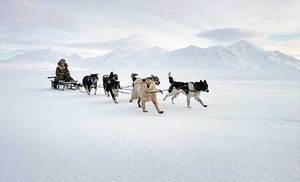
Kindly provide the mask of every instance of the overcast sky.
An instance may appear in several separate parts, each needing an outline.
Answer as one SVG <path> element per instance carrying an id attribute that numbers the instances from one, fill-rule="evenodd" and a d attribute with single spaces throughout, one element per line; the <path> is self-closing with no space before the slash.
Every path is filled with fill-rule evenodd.
<path id="1" fill-rule="evenodd" d="M 300 59 L 300 0 L 170 0 L 55 0 L 0 0 L 1 5 L 0 48 L 0 59 L 28 50 L 50 48 L 66 54 L 77 53 L 85 57 L 99 55 L 117 48 L 126 48 L 158 46 L 167 49 L 172 49 L 184 47 L 192 44 L 201 47 L 206 47 L 216 45 L 227 45 L 242 39 L 249 41 L 268 50 L 278 50 L 296 57 Z"/>

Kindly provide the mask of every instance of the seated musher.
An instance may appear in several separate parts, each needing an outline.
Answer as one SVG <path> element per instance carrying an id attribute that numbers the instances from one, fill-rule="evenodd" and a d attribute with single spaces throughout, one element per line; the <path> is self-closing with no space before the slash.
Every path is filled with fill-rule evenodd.
<path id="1" fill-rule="evenodd" d="M 70 82 L 75 81 L 71 76 L 69 71 L 68 69 L 68 65 L 65 60 L 66 59 L 60 59 L 60 62 L 59 60 L 58 65 L 56 69 L 56 73 L 55 73 L 56 75 L 54 83 L 54 88 L 57 89 L 58 87 L 58 82 L 61 81 Z"/>

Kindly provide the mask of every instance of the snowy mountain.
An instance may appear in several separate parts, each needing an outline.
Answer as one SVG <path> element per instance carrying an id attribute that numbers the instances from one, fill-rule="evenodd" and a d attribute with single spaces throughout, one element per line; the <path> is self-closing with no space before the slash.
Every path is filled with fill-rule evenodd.
<path id="1" fill-rule="evenodd" d="M 85 59 L 79 55 L 77 54 L 73 54 L 69 56 L 63 56 L 63 58 L 65 58 L 70 64 L 74 64 L 74 65 L 82 67 L 82 65 L 83 67 L 85 63 Z"/>
<path id="2" fill-rule="evenodd" d="M 181 68 L 198 69 L 202 68 L 215 69 L 228 69 L 263 70 L 284 70 L 288 69 L 300 70 L 300 61 L 292 57 L 279 52 L 268 52 L 260 48 L 253 45 L 246 41 L 240 41 L 227 47 L 216 46 L 205 48 L 200 48 L 196 46 L 189 46 L 185 48 L 179 49 L 174 50 L 169 52 L 159 59 L 163 62 L 160 66 L 169 66 L 173 68 Z"/>
<path id="3" fill-rule="evenodd" d="M 127 50 L 116 50 L 108 54 L 99 57 L 87 59 L 91 64 L 96 67 L 107 66 L 117 68 L 123 67 L 162 68 L 185 69 L 231 69 L 254 70 L 300 70 L 300 61 L 295 58 L 276 51 L 277 52 L 266 51 L 246 41 L 240 41 L 227 47 L 216 46 L 205 48 L 201 48 L 192 45 L 187 47 L 178 49 L 171 51 L 167 51 L 160 48 L 156 47 L 150 49 L 136 50 L 131 51 Z"/>
<path id="4" fill-rule="evenodd" d="M 196 46 L 188 46 L 188 47 L 180 49 L 179 49 L 169 52 L 161 58 L 160 59 L 166 63 L 161 65 L 162 66 L 167 65 L 172 67 L 176 67 L 180 66 L 182 68 L 193 68 L 197 69 L 204 68 L 226 68 L 237 67 L 238 65 L 238 61 L 235 55 L 234 55 L 229 51 L 222 47 L 218 46 L 206 48 L 200 48 Z"/>
<path id="5" fill-rule="evenodd" d="M 205 48 L 200 48 L 195 46 L 191 46 L 184 48 L 175 50 L 170 52 L 163 58 L 167 63 L 173 67 L 195 68 L 226 69 L 260 70 L 300 70 L 300 61 L 295 58 L 291 56 L 286 55 L 277 51 L 275 52 L 266 51 L 261 48 L 257 47 L 246 41 L 240 41 L 226 47 L 216 46 Z"/>
<path id="6" fill-rule="evenodd" d="M 156 47 L 140 49 L 117 49 L 107 54 L 97 57 L 83 59 L 80 55 L 75 54 L 67 56 L 55 51 L 48 49 L 27 52 L 16 56 L 5 61 L 5 62 L 26 63 L 35 63 L 39 62 L 56 63 L 60 58 L 64 58 L 72 65 L 84 67 L 103 68 L 127 68 L 131 67 L 146 68 L 191 69 L 231 69 L 254 70 L 300 70 L 300 61 L 293 57 L 277 51 L 266 51 L 246 41 L 240 41 L 226 47 L 216 46 L 205 48 L 201 48 L 193 45 L 186 47 L 169 51 Z"/>
<path id="7" fill-rule="evenodd" d="M 62 58 L 66 59 L 67 60 L 72 64 L 80 64 L 84 63 L 85 59 L 79 55 L 77 54 L 73 54 L 69 56 L 63 54 L 59 52 L 49 49 L 39 49 L 41 50 L 28 51 L 22 54 L 17 55 L 13 57 L 3 61 L 3 62 L 10 63 L 14 63 L 31 64 L 35 64 L 50 63 L 57 64 L 58 61 Z"/>
<path id="8" fill-rule="evenodd" d="M 297 59 L 293 57 L 282 53 L 278 51 L 270 51 L 266 53 L 268 54 L 268 55 L 271 60 L 272 61 L 278 65 L 282 65 L 292 67 L 290 68 L 295 68 L 299 70 L 300 70 L 300 61 Z"/>
<path id="9" fill-rule="evenodd" d="M 291 57 L 282 56 L 285 54 L 279 53 L 281 54 L 277 54 L 273 53 L 273 54 L 253 45 L 246 41 L 240 41 L 227 47 L 227 49 L 237 56 L 237 58 L 243 69 L 285 69 L 294 68 L 299 69 L 299 64 L 300 62 L 294 58 L 290 56 Z M 298 66 L 297 64 L 296 62 L 298 62 Z"/>
<path id="10" fill-rule="evenodd" d="M 169 51 L 167 51 L 158 47 L 154 47 L 149 49 L 135 50 L 118 50 L 112 51 L 112 52 L 102 56 L 93 58 L 88 58 L 86 62 L 91 63 L 94 67 L 98 67 L 109 66 L 114 68 L 119 67 L 127 67 L 134 66 L 143 67 L 147 67 L 147 65 L 152 64 L 152 61 L 157 59 L 161 57 Z"/>
<path id="11" fill-rule="evenodd" d="M 39 50 L 29 51 L 22 54 L 20 54 L 6 60 L 6 62 L 21 62 L 26 63 L 43 62 L 58 62 L 56 61 L 63 57 L 64 57 L 64 55 L 56 51 L 54 51 L 50 49 L 43 49 Z"/>

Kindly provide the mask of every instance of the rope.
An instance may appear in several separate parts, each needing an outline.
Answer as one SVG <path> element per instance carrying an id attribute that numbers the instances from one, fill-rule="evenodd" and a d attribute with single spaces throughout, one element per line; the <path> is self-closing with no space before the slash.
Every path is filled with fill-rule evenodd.
<path id="1" fill-rule="evenodd" d="M 83 91 L 79 88 L 78 90 L 80 91 L 78 92 L 85 93 L 87 92 Z"/>
<path id="2" fill-rule="evenodd" d="M 130 91 L 133 89 L 122 89 L 121 87 L 121 90 L 125 90 Z"/>
<path id="3" fill-rule="evenodd" d="M 125 86 L 120 88 L 118 92 L 120 93 L 127 94 L 132 94 L 124 91 L 120 91 L 122 90 L 126 90 L 131 91 L 131 89 L 126 89 L 132 87 L 130 84 L 129 86 Z M 96 87 L 100 88 L 104 88 L 103 85 L 104 84 L 98 84 L 98 86 Z"/>
<path id="4" fill-rule="evenodd" d="M 158 93 L 165 94 L 162 92 L 170 90 L 168 89 L 161 89 L 163 90 L 160 89 L 152 92 L 146 92 L 149 93 Z M 194 90 L 189 90 L 189 92 L 198 92 L 200 91 Z"/>
<path id="5" fill-rule="evenodd" d="M 132 87 L 130 84 L 129 86 L 125 86 L 120 88 L 120 89 L 125 90 L 132 90 L 130 89 L 126 89 Z M 97 88 L 98 87 L 99 88 L 103 88 L 103 84 L 98 84 Z"/>
<path id="6" fill-rule="evenodd" d="M 132 94 L 130 93 L 119 90 L 118 92 L 120 93 L 127 94 Z"/>
<path id="7" fill-rule="evenodd" d="M 163 94 L 163 90 L 155 90 L 157 91 L 147 92 L 146 90 L 146 93 L 159 93 Z"/>
<path id="8" fill-rule="evenodd" d="M 128 88 L 132 87 L 132 85 L 128 85 L 128 86 L 121 87 L 121 89 L 126 90 L 126 88 Z"/>

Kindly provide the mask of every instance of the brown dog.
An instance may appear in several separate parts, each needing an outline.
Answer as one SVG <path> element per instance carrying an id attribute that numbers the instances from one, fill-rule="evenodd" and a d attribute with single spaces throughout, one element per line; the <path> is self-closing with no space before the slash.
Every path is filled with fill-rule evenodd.
<path id="1" fill-rule="evenodd" d="M 164 112 L 160 110 L 158 106 L 158 103 L 156 95 L 157 92 L 156 85 L 155 81 L 150 77 L 147 78 L 143 79 L 141 79 L 139 78 L 134 81 L 134 85 L 129 102 L 133 102 L 133 100 L 138 99 L 138 106 L 141 107 L 142 107 L 143 112 L 148 112 L 146 109 L 146 102 L 152 101 L 158 113 L 161 114 Z"/>

